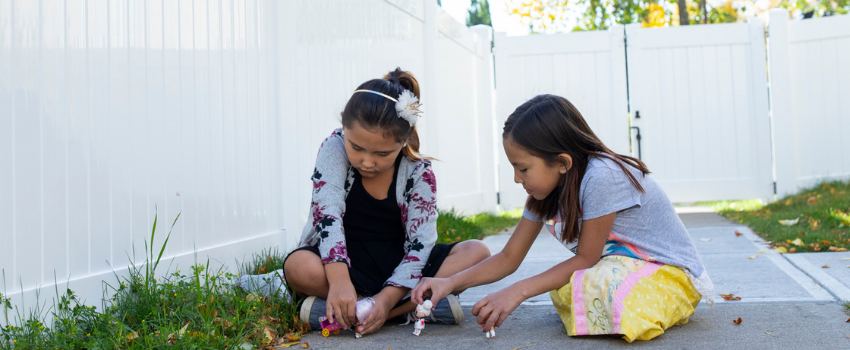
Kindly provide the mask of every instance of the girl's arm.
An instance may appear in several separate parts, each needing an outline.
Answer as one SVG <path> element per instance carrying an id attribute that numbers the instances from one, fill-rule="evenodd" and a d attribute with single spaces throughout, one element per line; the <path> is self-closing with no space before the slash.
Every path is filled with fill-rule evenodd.
<path id="1" fill-rule="evenodd" d="M 472 314 L 478 316 L 477 321 L 482 329 L 489 330 L 492 326 L 499 327 L 508 315 L 514 311 L 522 301 L 551 290 L 555 290 L 569 283 L 572 274 L 576 271 L 592 267 L 599 261 L 606 241 L 616 217 L 616 212 L 582 222 L 577 254 L 573 257 L 557 265 L 542 273 L 520 281 L 498 292 L 489 295 L 473 305 Z"/>
<path id="2" fill-rule="evenodd" d="M 432 301 L 435 305 L 441 299 L 452 292 L 498 281 L 516 271 L 526 255 L 542 228 L 543 223 L 522 218 L 504 248 L 498 253 L 461 272 L 447 278 L 425 278 L 414 288 L 411 294 L 412 301 L 417 304 L 421 304 L 430 293 Z"/>
<path id="3" fill-rule="evenodd" d="M 324 266 L 329 285 L 328 297 L 326 305 L 326 315 L 337 315 L 332 321 L 337 320 L 345 329 L 354 324 L 355 306 L 357 296 L 348 274 L 349 259 L 347 253 L 345 238 L 342 228 L 342 219 L 345 209 L 345 201 L 350 183 L 348 176 L 349 163 L 345 152 L 344 141 L 341 129 L 336 129 L 320 146 L 312 177 L 313 187 L 312 199 L 310 211 L 311 215 L 310 221 L 305 226 L 299 246 L 317 246 Z"/>

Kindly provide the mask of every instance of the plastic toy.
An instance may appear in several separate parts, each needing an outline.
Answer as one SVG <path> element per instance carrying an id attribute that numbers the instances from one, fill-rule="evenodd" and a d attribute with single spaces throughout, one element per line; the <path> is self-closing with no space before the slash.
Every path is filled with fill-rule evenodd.
<path id="1" fill-rule="evenodd" d="M 331 331 L 334 334 L 339 334 L 341 327 L 338 323 L 333 323 L 329 322 L 327 316 L 320 316 L 319 318 L 320 324 L 322 328 L 322 335 L 327 338 L 330 334 Z"/>
<path id="2" fill-rule="evenodd" d="M 375 303 L 373 299 L 368 297 L 358 300 L 355 306 L 355 325 L 360 323 L 360 319 L 365 320 L 371 313 Z M 339 333 L 342 328 L 337 322 L 331 323 L 328 319 L 328 315 L 318 317 L 322 330 L 322 335 L 327 338 L 332 331 L 335 335 Z M 362 335 L 355 331 L 355 337 L 359 339 Z"/>
<path id="3" fill-rule="evenodd" d="M 417 305 L 415 313 L 416 318 L 414 322 L 414 330 L 413 335 L 419 336 L 421 331 L 424 327 L 425 317 L 430 316 L 432 311 L 431 309 L 433 305 L 430 300 L 426 300 L 421 304 Z"/>

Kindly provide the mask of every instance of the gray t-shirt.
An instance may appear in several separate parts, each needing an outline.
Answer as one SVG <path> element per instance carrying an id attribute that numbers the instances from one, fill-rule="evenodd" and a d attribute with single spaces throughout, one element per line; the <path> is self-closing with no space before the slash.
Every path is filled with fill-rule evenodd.
<path id="1" fill-rule="evenodd" d="M 693 241 L 664 191 L 648 176 L 643 176 L 639 170 L 626 164 L 626 166 L 644 188 L 646 193 L 642 193 L 634 187 L 625 172 L 612 160 L 606 158 L 592 156 L 580 186 L 579 203 L 582 213 L 581 220 L 589 220 L 613 213 L 617 213 L 602 255 L 623 255 L 647 261 L 654 261 L 683 268 L 699 292 L 707 297 L 713 296 L 713 287 L 695 247 Z M 560 241 L 562 227 L 559 216 L 546 224 L 547 229 Z M 522 217 L 537 222 L 543 221 L 526 208 Z M 572 251 L 576 253 L 578 240 L 564 244 Z"/>

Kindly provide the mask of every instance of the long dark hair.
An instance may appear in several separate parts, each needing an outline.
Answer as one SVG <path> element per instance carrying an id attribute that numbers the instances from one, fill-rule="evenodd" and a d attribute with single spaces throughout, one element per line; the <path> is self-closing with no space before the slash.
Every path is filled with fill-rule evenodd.
<path id="1" fill-rule="evenodd" d="M 350 129 L 355 121 L 363 127 L 372 129 L 377 128 L 382 130 L 387 137 L 392 137 L 398 142 L 406 145 L 401 149 L 403 154 L 414 161 L 425 158 L 419 152 L 419 139 L 415 124 L 412 128 L 408 121 L 399 117 L 396 111 L 394 102 L 382 96 L 370 93 L 353 93 L 342 114 L 342 125 Z M 421 101 L 419 84 L 412 73 L 397 68 L 380 79 L 372 79 L 358 86 L 356 90 L 362 89 L 375 91 L 396 98 L 406 89 L 410 91 Z"/>
<path id="2" fill-rule="evenodd" d="M 506 120 L 502 138 L 520 146 L 532 155 L 541 158 L 550 166 L 567 163 L 559 155 L 566 152 L 572 159 L 572 166 L 562 178 L 558 186 L 542 201 L 529 196 L 526 206 L 530 211 L 547 220 L 560 214 L 563 228 L 561 237 L 566 244 L 578 238 L 580 213 L 579 204 L 579 189 L 591 156 L 611 159 L 620 166 L 634 187 L 640 191 L 645 192 L 641 184 L 627 168 L 627 164 L 641 171 L 643 175 L 651 173 L 645 164 L 636 158 L 615 153 L 605 146 L 590 128 L 578 110 L 565 98 L 553 95 L 538 95 L 518 107 Z"/>

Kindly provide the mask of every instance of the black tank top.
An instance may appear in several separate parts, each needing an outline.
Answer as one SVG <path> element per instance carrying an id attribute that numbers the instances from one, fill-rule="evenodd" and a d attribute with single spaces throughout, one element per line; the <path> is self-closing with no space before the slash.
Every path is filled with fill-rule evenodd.
<path id="1" fill-rule="evenodd" d="M 396 194 L 396 179 L 402 154 L 398 155 L 394 165 L 393 179 L 387 193 L 387 198 L 380 200 L 376 199 L 369 194 L 363 186 L 361 175 L 355 170 L 354 182 L 346 200 L 346 211 L 343 220 L 348 256 L 351 261 L 349 272 L 353 285 L 360 294 L 370 296 L 380 292 L 384 283 L 392 274 L 404 257 L 405 230 L 401 218 L 401 210 L 398 205 Z"/>

